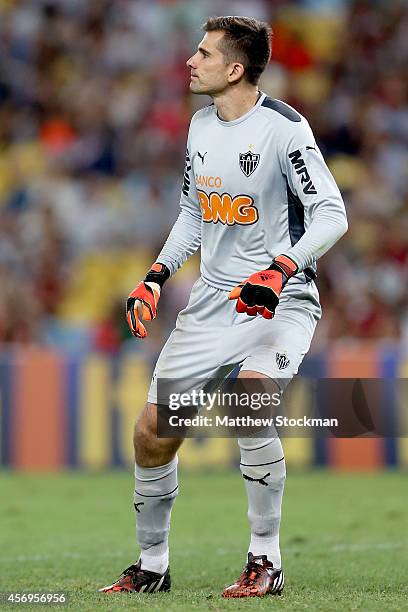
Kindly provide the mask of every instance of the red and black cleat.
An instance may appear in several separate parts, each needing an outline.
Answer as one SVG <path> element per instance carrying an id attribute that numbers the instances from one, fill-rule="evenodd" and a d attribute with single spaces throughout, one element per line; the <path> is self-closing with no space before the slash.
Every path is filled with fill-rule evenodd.
<path id="1" fill-rule="evenodd" d="M 248 557 L 248 561 L 239 579 L 233 584 L 225 588 L 222 593 L 222 597 L 227 598 L 252 597 L 262 597 L 266 595 L 281 595 L 284 587 L 284 572 L 280 569 L 275 569 L 272 564 L 265 555 L 255 556 L 249 551 Z"/>
<path id="2" fill-rule="evenodd" d="M 124 570 L 122 574 L 117 581 L 110 585 L 100 589 L 98 592 L 110 594 L 121 592 L 133 593 L 137 592 L 142 593 L 149 593 L 169 591 L 171 586 L 169 567 L 163 575 L 150 571 L 141 569 L 140 562 L 131 566 Z"/>

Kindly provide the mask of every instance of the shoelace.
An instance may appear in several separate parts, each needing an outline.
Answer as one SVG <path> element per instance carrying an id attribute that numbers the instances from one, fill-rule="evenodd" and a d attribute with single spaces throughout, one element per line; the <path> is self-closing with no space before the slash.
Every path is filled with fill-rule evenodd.
<path id="1" fill-rule="evenodd" d="M 252 562 L 247 564 L 241 577 L 240 582 L 241 586 L 250 586 L 254 581 L 261 573 L 265 568 L 256 562 Z"/>
<path id="2" fill-rule="evenodd" d="M 133 577 L 136 573 L 137 566 L 133 564 L 133 565 L 130 566 L 123 571 L 122 575 L 129 575 Z"/>
<path id="3" fill-rule="evenodd" d="M 144 571 L 139 569 L 137 565 L 131 565 L 123 571 L 123 576 L 130 576 L 132 579 L 135 585 L 139 583 L 144 577 L 143 572 Z"/>
<path id="4" fill-rule="evenodd" d="M 134 564 L 125 569 L 122 575 L 125 576 L 130 576 L 132 579 L 135 586 L 139 584 L 144 582 L 148 577 L 145 571 L 138 566 L 139 565 Z"/>

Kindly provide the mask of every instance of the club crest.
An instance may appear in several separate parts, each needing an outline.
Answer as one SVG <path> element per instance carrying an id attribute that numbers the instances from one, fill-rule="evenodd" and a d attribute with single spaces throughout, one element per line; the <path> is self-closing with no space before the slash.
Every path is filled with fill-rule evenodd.
<path id="1" fill-rule="evenodd" d="M 282 370 L 286 368 L 290 363 L 290 361 L 286 355 L 277 352 L 276 355 L 276 362 L 279 370 Z"/>
<path id="2" fill-rule="evenodd" d="M 260 154 L 255 154 L 250 151 L 245 152 L 247 153 L 239 153 L 239 161 L 240 167 L 245 176 L 249 177 L 256 169 L 259 163 L 260 158 Z"/>

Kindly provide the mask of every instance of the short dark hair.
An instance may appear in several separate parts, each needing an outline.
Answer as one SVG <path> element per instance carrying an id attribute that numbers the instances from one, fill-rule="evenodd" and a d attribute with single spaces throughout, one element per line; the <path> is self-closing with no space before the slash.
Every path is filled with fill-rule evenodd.
<path id="1" fill-rule="evenodd" d="M 241 16 L 221 16 L 219 17 L 212 17 L 207 20 L 202 29 L 206 32 L 217 31 L 224 31 L 224 36 L 219 45 L 219 49 L 225 56 L 226 63 L 237 61 L 243 65 L 245 70 L 244 78 L 252 85 L 257 85 L 261 75 L 269 61 L 271 56 L 272 45 L 271 41 L 272 31 L 271 27 L 265 22 L 257 20 L 253 18 Z"/>

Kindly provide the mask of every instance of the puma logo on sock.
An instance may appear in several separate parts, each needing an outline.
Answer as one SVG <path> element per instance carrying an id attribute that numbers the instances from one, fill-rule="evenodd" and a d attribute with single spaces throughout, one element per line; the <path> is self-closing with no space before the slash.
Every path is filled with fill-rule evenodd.
<path id="1" fill-rule="evenodd" d="M 256 479 L 258 478 L 253 478 L 244 474 L 242 474 L 244 479 L 245 479 L 252 482 L 257 482 L 264 486 L 268 486 L 268 484 L 264 479 L 268 477 L 270 474 L 271 473 L 267 473 L 262 478 Z"/>

